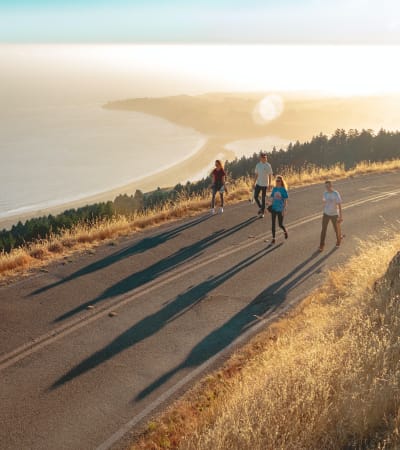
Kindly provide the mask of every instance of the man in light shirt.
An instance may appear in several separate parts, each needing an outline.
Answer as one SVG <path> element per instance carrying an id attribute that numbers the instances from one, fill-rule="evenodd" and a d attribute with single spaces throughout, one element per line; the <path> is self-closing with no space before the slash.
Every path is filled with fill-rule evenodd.
<path id="1" fill-rule="evenodd" d="M 323 200 L 324 204 L 322 222 L 322 228 L 321 232 L 320 241 L 319 251 L 323 251 L 325 243 L 326 233 L 329 222 L 331 220 L 336 236 L 336 247 L 340 246 L 342 237 L 341 232 L 341 228 L 340 224 L 343 220 L 342 215 L 342 207 L 341 209 L 342 200 L 339 192 L 333 189 L 332 181 L 326 181 L 325 184 L 326 191 L 323 194 Z"/>
<path id="2" fill-rule="evenodd" d="M 271 165 L 267 161 L 267 157 L 266 153 L 262 152 L 260 154 L 260 160 L 257 164 L 255 170 L 255 181 L 253 186 L 254 190 L 254 198 L 259 208 L 258 214 L 260 217 L 264 217 L 266 200 L 266 193 L 267 189 L 271 191 L 272 185 L 272 175 L 273 173 Z M 261 202 L 260 204 L 259 195 L 261 191 Z"/>

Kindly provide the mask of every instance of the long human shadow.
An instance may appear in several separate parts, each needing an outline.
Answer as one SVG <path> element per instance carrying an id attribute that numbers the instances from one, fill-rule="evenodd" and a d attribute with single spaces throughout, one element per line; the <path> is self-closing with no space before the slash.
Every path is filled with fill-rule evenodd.
<path id="1" fill-rule="evenodd" d="M 109 298 L 121 295 L 153 280 L 171 270 L 175 269 L 184 264 L 198 257 L 207 247 L 211 246 L 246 227 L 256 220 L 257 218 L 252 217 L 228 229 L 219 230 L 212 234 L 188 246 L 183 247 L 167 257 L 158 261 L 150 266 L 139 271 L 133 273 L 107 289 L 100 295 L 96 298 L 86 302 L 56 318 L 55 322 L 62 321 L 86 309 L 90 304 L 92 306 Z"/>
<path id="2" fill-rule="evenodd" d="M 50 389 L 54 389 L 91 370 L 125 350 L 133 346 L 143 340 L 158 332 L 169 323 L 175 320 L 184 314 L 205 298 L 208 294 L 233 276 L 255 263 L 269 253 L 278 249 L 281 244 L 274 247 L 270 246 L 265 248 L 246 258 L 234 266 L 220 274 L 213 276 L 199 284 L 190 288 L 185 292 L 179 295 L 173 300 L 156 312 L 144 318 L 120 335 L 105 347 L 83 361 L 68 372 L 53 384 Z"/>
<path id="3" fill-rule="evenodd" d="M 286 298 L 289 292 L 306 281 L 316 272 L 321 268 L 323 262 L 333 254 L 337 250 L 333 248 L 304 271 L 300 272 L 302 268 L 308 264 L 320 254 L 320 252 L 316 251 L 310 255 L 307 259 L 299 264 L 286 275 L 279 280 L 272 284 L 253 301 L 260 301 L 261 297 L 263 301 L 267 301 L 269 296 L 274 302 L 283 302 Z M 294 276 L 297 272 L 299 274 Z"/>
<path id="4" fill-rule="evenodd" d="M 51 289 L 75 279 L 103 269 L 128 257 L 145 252 L 156 247 L 177 236 L 182 232 L 188 229 L 196 226 L 210 218 L 211 216 L 207 215 L 188 222 L 186 222 L 170 230 L 148 237 L 146 237 L 133 245 L 123 250 L 113 253 L 113 254 L 86 266 L 81 269 L 58 281 L 38 289 L 29 294 L 31 296 L 37 295 Z"/>
<path id="5" fill-rule="evenodd" d="M 191 351 L 187 358 L 180 364 L 164 374 L 139 393 L 132 401 L 141 400 L 168 381 L 171 377 L 181 370 L 191 367 L 197 367 L 220 352 L 239 337 L 243 333 L 257 322 L 264 315 L 271 312 L 284 302 L 289 292 L 296 286 L 302 283 L 310 276 L 322 267 L 325 260 L 332 254 L 334 250 L 332 250 L 309 267 L 305 268 L 319 253 L 315 252 L 286 275 L 279 280 L 269 286 L 252 300 L 252 302 L 232 317 L 220 327 L 209 334 L 196 345 Z"/>

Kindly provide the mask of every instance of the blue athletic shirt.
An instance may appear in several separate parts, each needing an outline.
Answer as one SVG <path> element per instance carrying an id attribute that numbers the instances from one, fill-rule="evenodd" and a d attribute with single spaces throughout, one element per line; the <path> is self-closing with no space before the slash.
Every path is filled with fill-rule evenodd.
<path id="1" fill-rule="evenodd" d="M 272 203 L 272 209 L 277 212 L 282 212 L 284 208 L 284 199 L 288 199 L 288 193 L 286 189 L 282 187 L 274 187 L 271 193 Z"/>

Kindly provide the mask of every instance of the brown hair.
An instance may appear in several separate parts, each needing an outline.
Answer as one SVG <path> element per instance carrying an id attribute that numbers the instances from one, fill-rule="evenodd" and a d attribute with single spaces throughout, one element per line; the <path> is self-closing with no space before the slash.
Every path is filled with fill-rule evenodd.
<path id="1" fill-rule="evenodd" d="M 282 187 L 286 189 L 287 191 L 288 189 L 287 184 L 283 177 L 281 175 L 277 175 L 275 178 L 275 180 L 280 180 L 281 182 Z"/>
<path id="2" fill-rule="evenodd" d="M 216 160 L 215 163 L 217 164 L 222 168 L 220 169 L 224 169 L 223 165 L 221 161 L 222 160 Z"/>

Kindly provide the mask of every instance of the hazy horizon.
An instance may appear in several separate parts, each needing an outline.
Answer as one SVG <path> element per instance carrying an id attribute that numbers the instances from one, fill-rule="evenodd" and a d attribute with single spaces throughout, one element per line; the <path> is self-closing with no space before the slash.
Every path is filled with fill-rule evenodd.
<path id="1" fill-rule="evenodd" d="M 211 92 L 304 92 L 314 95 L 331 96 L 385 95 L 400 92 L 399 82 L 400 68 L 396 58 L 399 46 L 287 46 L 263 45 L 114 45 L 2 44 L 0 48 L 0 58 L 1 64 L 0 83 L 7 87 L 2 94 L 2 109 L 21 106 L 87 103 L 104 103 L 111 100 L 148 96 L 193 95 Z"/>
<path id="2" fill-rule="evenodd" d="M 201 165 L 188 165 L 187 172 L 175 174 L 172 182 L 164 173 L 167 185 L 207 175 L 208 166 L 216 157 L 233 151 L 246 153 L 292 140 L 308 138 L 322 131 L 330 133 L 343 124 L 364 128 L 396 127 L 400 109 L 395 98 L 386 98 L 378 104 L 353 111 L 350 102 L 331 102 L 328 109 L 318 110 L 305 116 L 299 108 L 309 112 L 310 106 L 307 102 L 290 106 L 291 113 L 285 116 L 285 100 L 279 93 L 301 94 L 305 97 L 389 96 L 400 93 L 400 69 L 396 58 L 399 46 L 263 45 L 160 45 L 128 44 L 120 45 L 42 44 L 0 44 L 0 83 L 3 87 L 0 108 L 0 126 L 3 130 L 0 140 L 1 157 L 10 162 L 2 185 L 5 196 L 0 202 L 4 211 L 78 198 L 94 192 L 102 192 L 138 177 L 138 170 L 133 170 L 137 157 L 144 163 L 143 174 L 161 170 L 167 163 L 154 165 L 153 154 L 168 152 L 170 165 L 178 164 L 187 155 L 174 153 L 174 138 L 189 156 L 195 147 L 189 138 L 182 138 L 179 132 L 167 146 L 155 121 L 149 121 L 148 134 L 159 139 L 155 152 L 151 153 L 145 137 L 137 139 L 141 123 L 132 124 L 121 114 L 122 130 L 107 120 L 94 128 L 91 124 L 103 105 L 110 101 L 141 97 L 165 97 L 177 95 L 195 95 L 213 92 L 247 93 L 252 92 L 269 94 L 259 104 L 259 114 L 253 117 L 255 127 L 261 113 L 264 122 L 275 121 L 280 132 L 270 132 L 229 136 L 229 129 L 222 145 L 209 145 Z M 56 194 L 54 187 L 49 188 L 41 181 L 47 181 L 51 187 L 63 180 Z M 198 121 L 182 125 L 199 130 Z M 227 112 L 219 111 L 221 122 L 231 107 L 226 103 Z M 19 199 L 14 196 L 19 192 L 32 194 Z M 121 144 L 115 137 L 115 133 L 126 138 Z M 68 110 L 76 107 L 76 114 L 69 116 Z M 132 172 L 126 165 L 128 151 Z M 196 120 L 201 120 L 208 114 L 205 110 Z M 68 175 L 59 176 L 65 169 L 71 169 Z M 33 193 L 41 185 L 42 189 L 34 198 Z M 20 130 L 7 138 L 9 130 Z M 55 150 L 62 156 L 54 160 Z M 87 180 L 101 182 L 88 185 Z M 324 102 L 320 102 L 317 108 L 324 108 Z M 156 109 L 153 114 L 163 117 Z M 205 132 L 205 139 L 213 135 Z M 304 124 L 303 115 L 309 121 Z M 69 194 L 72 185 L 75 190 Z"/>

